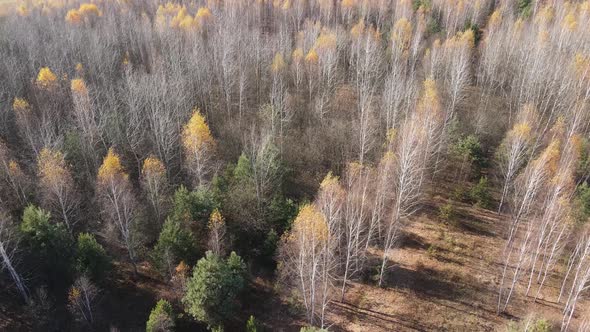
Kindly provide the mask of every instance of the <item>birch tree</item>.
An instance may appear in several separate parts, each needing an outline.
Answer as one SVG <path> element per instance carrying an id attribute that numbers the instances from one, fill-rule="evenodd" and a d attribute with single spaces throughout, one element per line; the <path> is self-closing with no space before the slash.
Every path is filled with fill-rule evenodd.
<path id="1" fill-rule="evenodd" d="M 97 194 L 102 207 L 102 213 L 108 226 L 109 230 L 117 233 L 117 237 L 126 249 L 135 274 L 137 274 L 137 258 L 136 247 L 138 239 L 136 238 L 137 216 L 137 203 L 133 194 L 128 174 L 124 170 L 121 164 L 120 158 L 113 148 L 110 148 L 98 172 L 97 181 Z"/>
<path id="2" fill-rule="evenodd" d="M 215 142 L 213 138 L 210 130 L 203 116 L 198 109 L 195 109 L 190 119 L 182 131 L 182 144 L 184 149 L 187 169 L 192 176 L 196 187 L 204 186 L 207 182 L 207 176 L 213 168 L 213 155 L 215 146 Z"/>
<path id="3" fill-rule="evenodd" d="M 21 275 L 17 271 L 15 265 L 15 257 L 18 247 L 18 242 L 15 233 L 12 229 L 10 218 L 5 212 L 0 212 L 0 258 L 2 259 L 1 270 L 7 270 L 11 278 L 15 284 L 18 291 L 25 302 L 28 303 L 30 299 L 29 291 Z"/>
<path id="4" fill-rule="evenodd" d="M 38 164 L 39 185 L 41 190 L 43 205 L 56 215 L 60 216 L 70 232 L 73 232 L 73 227 L 77 222 L 75 215 L 80 202 L 78 193 L 68 166 L 64 156 L 60 151 L 55 151 L 45 148 L 39 153 Z"/>

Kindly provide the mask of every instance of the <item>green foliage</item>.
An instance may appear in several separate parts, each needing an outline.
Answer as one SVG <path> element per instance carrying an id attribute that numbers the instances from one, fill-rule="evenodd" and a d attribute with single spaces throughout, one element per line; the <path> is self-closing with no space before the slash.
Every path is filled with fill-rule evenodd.
<path id="1" fill-rule="evenodd" d="M 181 260 L 188 264 L 192 265 L 196 259 L 198 253 L 198 249 L 196 245 L 196 241 L 192 233 L 177 220 L 172 218 L 167 218 L 151 255 L 154 264 L 163 275 L 168 275 Z"/>
<path id="2" fill-rule="evenodd" d="M 470 22 L 465 25 L 464 31 L 468 30 L 472 30 L 474 38 L 474 43 L 476 47 L 478 45 L 480 41 L 482 36 L 482 32 L 478 24 Z"/>
<path id="3" fill-rule="evenodd" d="M 576 188 L 576 196 L 574 200 L 574 213 L 577 223 L 582 224 L 586 222 L 590 217 L 590 186 L 585 182 L 581 184 Z"/>
<path id="4" fill-rule="evenodd" d="M 257 324 L 255 320 L 254 316 L 251 315 L 248 320 L 246 324 L 246 332 L 257 332 L 258 328 L 257 329 Z"/>
<path id="5" fill-rule="evenodd" d="M 104 248 L 98 243 L 93 235 L 88 233 L 80 233 L 77 240 L 76 265 L 76 271 L 80 274 L 87 274 L 96 282 L 102 280 L 111 267 L 111 261 Z"/>
<path id="6" fill-rule="evenodd" d="M 517 324 L 517 323 L 512 322 L 508 325 L 507 330 L 509 332 L 551 332 L 553 327 L 550 322 L 543 318 L 540 318 L 531 323 L 529 320 L 526 320 Z"/>
<path id="7" fill-rule="evenodd" d="M 472 166 L 473 170 L 475 174 L 479 174 L 480 170 L 484 165 L 484 156 L 482 148 L 478 138 L 474 135 L 468 135 L 468 136 L 459 138 L 456 143 L 452 147 L 452 151 L 458 156 L 465 161 L 469 162 Z"/>
<path id="8" fill-rule="evenodd" d="M 452 203 L 447 203 L 439 207 L 439 217 L 446 222 L 447 222 L 451 221 L 454 217 L 455 212 Z"/>
<path id="9" fill-rule="evenodd" d="M 414 10 L 415 11 L 419 9 L 420 7 L 424 7 L 425 9 L 429 9 L 431 6 L 431 0 L 413 0 L 412 2 L 412 6 Z"/>
<path id="10" fill-rule="evenodd" d="M 73 251 L 73 241 L 65 226 L 61 223 L 54 224 L 50 222 L 51 214 L 30 204 L 24 211 L 20 228 L 24 243 L 30 255 L 34 265 L 39 267 L 42 271 L 41 275 L 47 278 L 47 282 L 53 286 L 64 286 L 68 284 L 71 278 Z"/>
<path id="11" fill-rule="evenodd" d="M 185 187 L 181 185 L 174 194 L 173 205 L 171 213 L 171 217 L 176 220 L 185 222 L 189 224 L 192 222 L 206 222 L 210 214 L 218 205 L 212 192 L 206 189 L 200 188 L 191 192 Z"/>
<path id="12" fill-rule="evenodd" d="M 222 326 L 224 321 L 232 317 L 236 310 L 237 306 L 237 297 L 245 285 L 245 265 L 239 256 L 232 252 L 228 258 L 224 260 L 211 252 L 207 252 L 205 257 L 199 260 L 193 270 L 193 275 L 188 282 L 186 293 L 182 300 L 187 312 L 196 319 L 206 323 L 210 328 Z"/>
<path id="13" fill-rule="evenodd" d="M 175 323 L 174 320 L 174 315 L 172 305 L 167 301 L 161 298 L 152 310 L 146 325 L 146 332 L 162 332 L 173 331 Z"/>
<path id="14" fill-rule="evenodd" d="M 236 165 L 233 169 L 233 177 L 235 181 L 240 183 L 252 181 L 253 172 L 252 167 L 250 160 L 245 153 L 242 153 L 239 158 Z"/>
<path id="15" fill-rule="evenodd" d="M 528 18 L 532 13 L 533 0 L 518 0 L 517 3 L 517 11 L 519 15 L 523 17 Z"/>
<path id="16" fill-rule="evenodd" d="M 491 197 L 487 177 L 481 177 L 477 185 L 474 186 L 470 191 L 469 195 L 471 199 L 475 205 L 485 209 L 490 208 L 491 204 Z"/>

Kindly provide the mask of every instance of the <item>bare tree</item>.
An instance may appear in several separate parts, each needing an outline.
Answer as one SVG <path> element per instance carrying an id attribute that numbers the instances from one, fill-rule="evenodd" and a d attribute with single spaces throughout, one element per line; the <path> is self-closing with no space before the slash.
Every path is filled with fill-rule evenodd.
<path id="1" fill-rule="evenodd" d="M 0 271 L 6 269 L 10 275 L 24 301 L 28 303 L 30 298 L 28 289 L 24 283 L 21 275 L 16 271 L 14 261 L 18 246 L 18 242 L 12 228 L 10 218 L 5 212 L 0 212 L 0 258 L 2 259 L 2 263 Z"/>

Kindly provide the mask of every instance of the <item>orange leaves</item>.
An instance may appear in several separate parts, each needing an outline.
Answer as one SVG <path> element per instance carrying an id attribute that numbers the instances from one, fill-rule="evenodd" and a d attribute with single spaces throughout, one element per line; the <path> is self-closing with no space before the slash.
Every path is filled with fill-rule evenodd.
<path id="1" fill-rule="evenodd" d="M 119 155 L 115 153 L 113 148 L 109 148 L 108 152 L 104 159 L 102 164 L 99 169 L 98 174 L 98 179 L 99 183 L 104 184 L 115 180 L 119 178 L 127 179 L 127 175 L 122 167 Z"/>
<path id="2" fill-rule="evenodd" d="M 86 85 L 83 79 L 74 79 L 72 80 L 71 81 L 71 88 L 72 92 L 76 94 L 83 95 L 88 93 Z"/>
<path id="3" fill-rule="evenodd" d="M 47 67 L 42 67 L 39 72 L 37 78 L 35 82 L 37 86 L 38 87 L 45 90 L 49 90 L 55 88 L 58 84 L 58 80 L 56 75 Z"/>
<path id="4" fill-rule="evenodd" d="M 318 62 L 319 58 L 317 52 L 313 49 L 311 49 L 305 57 L 305 62 L 309 63 L 310 64 L 315 64 Z"/>
<path id="5" fill-rule="evenodd" d="M 196 150 L 201 150 L 213 147 L 215 143 L 204 117 L 198 109 L 194 109 L 193 114 L 188 123 L 184 127 L 182 134 L 182 144 L 186 151 L 190 154 Z"/>
<path id="6" fill-rule="evenodd" d="M 78 9 L 72 9 L 68 11 L 65 18 L 66 22 L 74 25 L 78 25 L 86 20 L 90 20 L 102 16 L 102 13 L 95 4 L 91 3 L 82 3 Z"/>

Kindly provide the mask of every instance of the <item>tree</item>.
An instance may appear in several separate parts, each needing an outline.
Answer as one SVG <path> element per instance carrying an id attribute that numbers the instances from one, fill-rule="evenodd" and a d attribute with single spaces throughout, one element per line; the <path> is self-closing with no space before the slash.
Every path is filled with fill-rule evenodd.
<path id="1" fill-rule="evenodd" d="M 45 211 L 30 204 L 23 212 L 22 220 L 20 227 L 23 243 L 31 257 L 33 264 L 41 270 L 40 275 L 52 286 L 61 286 L 68 282 L 71 277 L 71 273 L 73 253 L 73 242 L 70 235 L 62 223 L 50 223 L 51 216 L 49 212 Z"/>
<path id="2" fill-rule="evenodd" d="M 507 134 L 496 153 L 496 157 L 504 180 L 498 212 L 501 212 L 502 206 L 506 197 L 510 190 L 515 177 L 526 161 L 527 153 L 530 149 L 534 139 L 533 125 L 536 120 L 536 113 L 533 105 L 524 105 L 518 116 L 517 122 Z"/>
<path id="3" fill-rule="evenodd" d="M 11 154 L 8 148 L 4 142 L 0 139 L 0 177 L 6 184 L 5 188 L 10 188 L 12 195 L 15 199 L 9 199 L 6 201 L 13 201 L 17 202 L 16 206 L 26 204 L 27 200 L 27 180 L 26 176 L 17 162 L 11 158 Z M 11 194 L 0 191 L 0 194 L 9 195 Z"/>
<path id="4" fill-rule="evenodd" d="M 214 209 L 210 216 L 208 226 L 209 232 L 209 236 L 208 247 L 214 254 L 218 256 L 223 257 L 225 252 L 226 242 L 225 236 L 226 234 L 226 228 L 225 221 L 218 209 Z"/>
<path id="5" fill-rule="evenodd" d="M 144 160 L 141 175 L 141 185 L 153 210 L 157 222 L 161 224 L 163 216 L 167 213 L 168 186 L 168 182 L 166 174 L 166 169 L 163 163 L 155 157 L 149 157 Z"/>
<path id="6" fill-rule="evenodd" d="M 0 212 L 0 256 L 2 264 L 2 268 L 7 270 L 15 284 L 24 301 L 28 303 L 30 298 L 29 292 L 27 286 L 26 286 L 22 277 L 17 271 L 15 267 L 15 255 L 18 243 L 15 237 L 15 232 L 12 228 L 10 217 L 4 212 Z"/>
<path id="7" fill-rule="evenodd" d="M 59 215 L 71 233 L 73 227 L 78 221 L 73 217 L 79 204 L 79 196 L 75 188 L 73 179 L 68 166 L 62 153 L 58 151 L 55 151 L 45 148 L 39 153 L 38 164 L 38 168 L 39 184 L 42 195 L 42 200 L 45 206 L 52 211 L 55 215 Z"/>
<path id="8" fill-rule="evenodd" d="M 193 175 L 195 186 L 200 187 L 205 185 L 207 180 L 206 177 L 213 167 L 212 160 L 215 146 L 215 142 L 210 131 L 209 127 L 205 121 L 205 119 L 198 109 L 194 109 L 191 118 L 184 127 L 182 134 L 182 144 L 184 149 L 187 169 Z"/>
<path id="9" fill-rule="evenodd" d="M 194 262 L 198 252 L 196 241 L 192 233 L 188 230 L 187 225 L 182 225 L 181 221 L 169 217 L 165 222 L 151 256 L 156 266 L 160 272 L 168 276 L 172 275 L 175 268 L 179 262 L 186 262 L 190 264 Z"/>
<path id="10" fill-rule="evenodd" d="M 86 275 L 95 282 L 100 282 L 111 268 L 111 261 L 104 248 L 98 243 L 93 235 L 89 233 L 80 233 L 77 240 L 76 261 L 76 271 L 81 275 Z"/>
<path id="11" fill-rule="evenodd" d="M 182 300 L 188 313 L 196 319 L 205 323 L 211 328 L 216 328 L 222 326 L 225 321 L 230 318 L 235 312 L 237 305 L 236 301 L 239 294 L 245 286 L 245 265 L 239 256 L 232 252 L 226 260 L 224 260 L 211 252 L 207 252 L 205 257 L 199 260 L 193 270 L 193 275 L 189 281 L 187 287 L 187 291 Z"/>
<path id="12" fill-rule="evenodd" d="M 246 332 L 257 332 L 258 329 L 257 324 L 255 318 L 253 315 L 251 315 L 248 320 L 246 324 Z"/>
<path id="13" fill-rule="evenodd" d="M 97 181 L 97 194 L 103 209 L 102 212 L 110 231 L 117 232 L 116 236 L 126 249 L 135 273 L 137 274 L 137 268 L 136 264 L 137 260 L 136 247 L 138 245 L 137 232 L 137 203 L 133 195 L 131 185 L 127 174 L 122 167 L 119 155 L 115 153 L 114 149 L 110 148 L 98 172 Z"/>
<path id="14" fill-rule="evenodd" d="M 90 280 L 87 276 L 80 276 L 75 282 L 68 292 L 68 308 L 73 315 L 79 320 L 91 326 L 95 321 L 95 315 L 97 296 L 99 291 Z"/>
<path id="15" fill-rule="evenodd" d="M 174 331 L 175 323 L 174 314 L 172 306 L 167 300 L 160 299 L 150 313 L 149 318 L 146 324 L 146 332 L 169 332 Z"/>
<path id="16" fill-rule="evenodd" d="M 324 314 L 332 292 L 330 287 L 332 275 L 330 270 L 333 263 L 330 248 L 330 231 L 325 217 L 315 205 L 307 204 L 301 208 L 294 222 L 291 230 L 283 235 L 279 249 L 280 268 L 279 272 L 281 279 L 296 290 L 305 308 L 307 321 L 312 324 L 318 320 L 324 324 Z"/>

